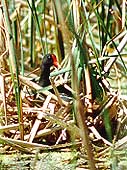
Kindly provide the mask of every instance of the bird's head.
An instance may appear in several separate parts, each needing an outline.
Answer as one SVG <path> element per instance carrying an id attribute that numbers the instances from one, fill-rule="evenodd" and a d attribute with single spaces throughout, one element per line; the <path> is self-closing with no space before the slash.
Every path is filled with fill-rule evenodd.
<path id="1" fill-rule="evenodd" d="M 42 63 L 43 61 L 43 65 L 48 66 L 50 67 L 54 65 L 54 66 L 58 68 L 58 62 L 56 56 L 53 54 L 46 54 L 44 57 Z"/>

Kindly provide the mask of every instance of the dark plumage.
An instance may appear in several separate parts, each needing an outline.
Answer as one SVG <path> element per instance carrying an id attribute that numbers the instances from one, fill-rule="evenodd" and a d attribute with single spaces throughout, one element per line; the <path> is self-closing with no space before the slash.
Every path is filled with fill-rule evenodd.
<path id="1" fill-rule="evenodd" d="M 58 63 L 55 55 L 53 54 L 46 54 L 43 59 L 41 66 L 41 73 L 39 81 L 39 85 L 43 87 L 50 85 L 50 79 L 49 81 L 50 71 L 50 67 L 54 65 L 56 67 L 58 67 Z"/>
<path id="2" fill-rule="evenodd" d="M 58 63 L 55 55 L 53 54 L 46 54 L 43 59 L 41 66 L 41 73 L 39 81 L 39 85 L 43 87 L 45 87 L 51 84 L 49 79 L 50 73 L 50 67 L 54 65 L 56 67 L 58 67 Z M 68 90 L 62 85 L 61 85 L 57 87 L 57 89 L 59 92 L 62 99 L 66 101 L 70 101 L 70 96 L 72 96 L 72 93 Z M 54 92 L 52 89 L 49 91 Z"/>

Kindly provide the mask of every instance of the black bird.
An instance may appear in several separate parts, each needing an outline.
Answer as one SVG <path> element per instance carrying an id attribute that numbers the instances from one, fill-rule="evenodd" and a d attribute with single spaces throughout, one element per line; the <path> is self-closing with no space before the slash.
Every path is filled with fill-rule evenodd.
<path id="1" fill-rule="evenodd" d="M 49 79 L 50 73 L 50 67 L 53 66 L 57 67 L 58 69 L 58 64 L 56 56 L 53 54 L 46 54 L 43 59 L 41 66 L 41 73 L 39 81 L 39 85 L 43 87 L 45 87 L 51 84 Z M 58 92 L 59 92 L 62 99 L 66 101 L 70 101 L 72 99 L 71 96 L 72 98 L 72 93 L 62 85 L 59 85 L 57 88 Z M 52 89 L 49 91 L 53 92 Z"/>

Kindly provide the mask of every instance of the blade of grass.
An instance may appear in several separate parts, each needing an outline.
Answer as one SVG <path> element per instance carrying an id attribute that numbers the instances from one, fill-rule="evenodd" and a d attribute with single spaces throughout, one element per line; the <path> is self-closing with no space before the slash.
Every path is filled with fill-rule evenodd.
<path id="1" fill-rule="evenodd" d="M 103 113 L 103 116 L 105 128 L 107 135 L 109 141 L 112 142 L 112 130 L 110 118 L 109 113 L 109 109 L 105 109 Z"/>
<path id="2" fill-rule="evenodd" d="M 46 28 L 45 21 L 45 16 L 46 4 L 46 0 L 44 0 L 43 5 L 44 12 L 43 10 L 44 14 L 44 19 L 43 23 L 44 29 L 45 43 L 45 53 L 48 53 L 48 49 L 47 38 Z"/>
<path id="3" fill-rule="evenodd" d="M 91 28 L 88 15 L 85 5 L 84 1 L 83 3 L 82 1 L 83 5 L 83 9 L 85 13 L 86 21 L 86 30 L 88 31 L 89 35 L 92 45 L 92 46 L 96 60 L 97 60 L 97 66 L 99 71 L 100 77 L 101 75 L 101 70 L 102 72 L 101 68 L 102 70 L 100 63 L 98 59 L 98 54 L 95 44 L 93 36 L 91 29 Z"/>
<path id="4" fill-rule="evenodd" d="M 59 8 L 60 10 L 61 6 L 59 7 L 60 6 L 57 7 L 54 1 L 53 2 L 53 17 L 56 24 L 55 27 L 55 41 L 56 43 L 55 44 L 57 52 L 58 59 L 59 63 L 61 63 L 65 56 L 64 48 L 64 44 L 62 32 L 58 26 L 60 24 L 59 17 L 57 10 L 57 8 Z"/>
<path id="5" fill-rule="evenodd" d="M 20 45 L 21 51 L 20 49 L 21 57 L 21 73 L 23 77 L 24 75 L 24 54 L 23 45 L 23 41 L 22 43 L 23 38 L 21 30 L 20 21 L 18 14 L 17 13 L 18 26 L 19 28 L 19 32 L 20 36 L 19 34 L 20 38 Z"/>
<path id="6" fill-rule="evenodd" d="M 41 29 L 40 29 L 40 23 L 39 23 L 39 19 L 38 19 L 37 11 L 36 11 L 35 2 L 33 3 L 33 6 L 31 7 L 30 3 L 29 3 L 29 1 L 27 0 L 27 3 L 28 3 L 29 7 L 31 9 L 31 11 L 36 23 L 37 23 L 37 30 L 38 30 L 40 37 L 40 40 L 41 40 L 41 45 L 42 45 L 42 52 L 43 52 L 43 54 L 45 54 L 45 48 L 44 48 L 43 41 L 42 42 Z M 33 7 L 33 8 L 32 8 Z"/>
<path id="7" fill-rule="evenodd" d="M 35 33 L 35 28 L 34 21 L 31 9 L 29 9 L 29 16 L 28 21 L 29 19 L 29 24 L 30 38 L 30 62 L 31 60 L 30 64 L 31 62 L 31 67 L 35 66 L 34 65 L 34 57 L 33 59 L 34 55 L 34 47 Z M 32 0 L 30 0 L 30 4 L 33 11 L 33 9 L 34 1 Z"/>

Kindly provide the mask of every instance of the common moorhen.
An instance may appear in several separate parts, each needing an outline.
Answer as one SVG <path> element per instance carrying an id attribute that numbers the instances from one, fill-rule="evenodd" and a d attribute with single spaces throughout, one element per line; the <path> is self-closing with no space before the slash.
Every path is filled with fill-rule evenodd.
<path id="1" fill-rule="evenodd" d="M 43 87 L 45 87 L 51 84 L 50 81 L 49 77 L 50 75 L 50 67 L 53 66 L 57 67 L 58 69 L 58 64 L 56 56 L 53 54 L 49 54 L 51 53 L 47 54 L 46 54 L 43 59 L 41 66 L 41 73 L 39 81 L 39 85 Z M 58 92 L 59 92 L 62 99 L 67 101 L 71 101 L 69 100 L 73 98 L 70 97 L 72 97 L 72 93 L 62 85 L 59 85 L 57 88 Z M 53 92 L 52 89 L 49 91 Z"/>

